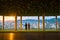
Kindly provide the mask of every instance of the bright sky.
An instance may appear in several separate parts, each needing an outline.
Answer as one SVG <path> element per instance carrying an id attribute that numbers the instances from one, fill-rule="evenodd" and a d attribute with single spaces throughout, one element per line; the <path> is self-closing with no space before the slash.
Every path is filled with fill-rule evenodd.
<path id="1" fill-rule="evenodd" d="M 39 20 L 38 19 L 38 17 L 39 16 L 22 16 L 22 20 L 29 19 Z M 15 17 L 13 16 L 5 16 L 4 15 L 5 21 L 10 20 L 15 20 Z M 55 18 L 55 16 L 45 16 L 45 19 L 48 19 Z M 0 20 L 3 20 L 3 16 L 0 16 Z M 20 16 L 17 16 L 17 19 L 20 19 Z M 42 16 L 39 17 L 40 19 L 41 20 L 42 20 Z M 56 16 L 59 18 L 60 18 L 60 16 Z"/>
<path id="2" fill-rule="evenodd" d="M 17 16 L 17 20 L 20 20 L 20 16 Z"/>
<path id="3" fill-rule="evenodd" d="M 3 16 L 0 16 L 0 20 L 2 21 L 3 20 Z"/>
<path id="4" fill-rule="evenodd" d="M 45 16 L 45 19 L 49 19 L 56 18 L 56 16 Z"/>
<path id="5" fill-rule="evenodd" d="M 4 19 L 5 21 L 12 20 L 12 21 L 16 19 L 15 18 L 14 16 L 4 16 Z"/>
<path id="6" fill-rule="evenodd" d="M 41 16 L 38 18 L 41 20 L 43 20 L 43 17 Z"/>
<path id="7" fill-rule="evenodd" d="M 45 19 L 49 19 L 56 18 L 55 16 L 45 16 Z M 38 18 L 41 20 L 44 18 L 41 16 Z"/>
<path id="8" fill-rule="evenodd" d="M 22 20 L 29 19 L 31 19 L 38 20 L 38 16 L 22 16 Z"/>
<path id="9" fill-rule="evenodd" d="M 60 18 L 60 16 L 57 16 L 57 18 Z"/>

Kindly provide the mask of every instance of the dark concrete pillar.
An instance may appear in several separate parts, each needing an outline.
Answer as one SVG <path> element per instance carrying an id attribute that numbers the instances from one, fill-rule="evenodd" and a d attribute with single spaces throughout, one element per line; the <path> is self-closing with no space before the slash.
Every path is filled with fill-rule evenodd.
<path id="1" fill-rule="evenodd" d="M 3 21 L 2 30 L 4 30 L 4 15 L 3 17 Z"/>
<path id="2" fill-rule="evenodd" d="M 22 16 L 20 16 L 20 30 L 22 30 Z"/>
<path id="3" fill-rule="evenodd" d="M 39 27 L 40 22 L 39 17 L 38 15 L 38 30 L 40 30 L 40 25 Z"/>
<path id="4" fill-rule="evenodd" d="M 15 15 L 15 22 L 14 29 L 16 32 L 17 28 L 17 15 Z"/>

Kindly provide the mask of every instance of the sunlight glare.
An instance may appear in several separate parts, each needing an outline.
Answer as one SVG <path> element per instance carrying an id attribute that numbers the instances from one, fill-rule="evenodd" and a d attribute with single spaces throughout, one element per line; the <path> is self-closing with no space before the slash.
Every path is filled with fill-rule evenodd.
<path id="1" fill-rule="evenodd" d="M 3 19 L 3 16 L 0 16 L 0 21 L 4 20 Z"/>
<path id="2" fill-rule="evenodd" d="M 14 21 L 15 19 L 15 17 L 13 16 L 6 16 L 4 17 L 6 22 L 7 21 L 9 20 Z"/>
<path id="3" fill-rule="evenodd" d="M 14 33 L 10 33 L 10 40 L 14 40 Z"/>

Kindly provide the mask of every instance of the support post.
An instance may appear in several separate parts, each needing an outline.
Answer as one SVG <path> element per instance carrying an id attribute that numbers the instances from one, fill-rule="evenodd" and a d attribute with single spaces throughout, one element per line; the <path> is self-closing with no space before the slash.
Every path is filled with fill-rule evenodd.
<path id="1" fill-rule="evenodd" d="M 15 22 L 14 29 L 16 32 L 17 28 L 17 15 L 15 15 Z"/>
<path id="2" fill-rule="evenodd" d="M 56 32 L 57 30 L 57 15 L 56 17 Z"/>
<path id="3" fill-rule="evenodd" d="M 4 30 L 4 15 L 3 17 L 3 21 L 2 30 Z"/>
<path id="4" fill-rule="evenodd" d="M 39 17 L 38 15 L 38 30 L 40 30 L 40 25 L 39 27 L 40 22 Z"/>
<path id="5" fill-rule="evenodd" d="M 44 14 L 43 16 L 43 31 L 45 31 L 45 25 L 44 18 Z"/>
<path id="6" fill-rule="evenodd" d="M 20 18 L 20 30 L 22 30 L 22 15 Z"/>

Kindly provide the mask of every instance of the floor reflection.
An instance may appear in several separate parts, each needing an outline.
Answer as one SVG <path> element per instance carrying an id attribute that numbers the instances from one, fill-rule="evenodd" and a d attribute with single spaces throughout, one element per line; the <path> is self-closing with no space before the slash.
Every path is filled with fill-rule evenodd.
<path id="1" fill-rule="evenodd" d="M 9 40 L 14 40 L 14 33 L 10 33 L 9 37 L 10 35 Z"/>
<path id="2" fill-rule="evenodd" d="M 25 40 L 26 39 L 24 35 L 21 33 L 3 33 L 2 32 L 3 36 L 2 40 Z"/>
<path id="3" fill-rule="evenodd" d="M 4 40 L 14 40 L 14 33 L 4 33 Z"/>
<path id="4" fill-rule="evenodd" d="M 37 33 L 0 33 L 0 40 L 38 40 L 39 36 Z M 41 34 L 40 36 L 42 37 Z"/>
<path id="5" fill-rule="evenodd" d="M 22 32 L 24 33 L 0 33 L 0 40 L 56 40 L 60 39 L 60 33 L 53 33 L 55 32 L 51 33 L 50 32 L 48 33 L 43 33 L 45 32 L 40 33 L 42 32 L 38 33 L 33 32 L 35 33 L 26 32 L 28 33 Z"/>

